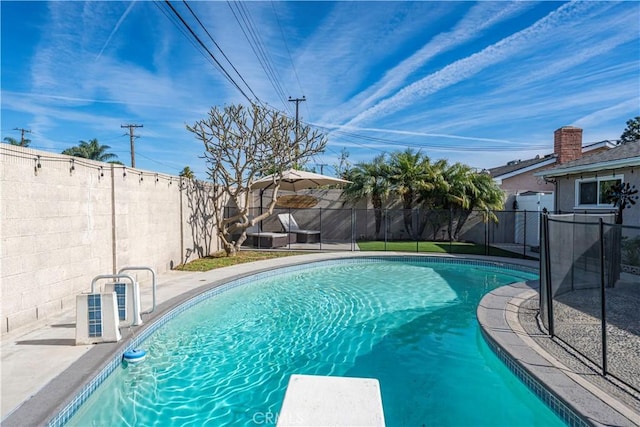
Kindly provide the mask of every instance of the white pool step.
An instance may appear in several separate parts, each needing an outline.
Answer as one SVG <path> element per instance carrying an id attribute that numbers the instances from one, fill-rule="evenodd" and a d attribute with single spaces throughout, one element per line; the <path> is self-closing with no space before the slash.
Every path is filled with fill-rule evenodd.
<path id="1" fill-rule="evenodd" d="M 305 426 L 365 426 L 385 427 L 380 386 L 377 379 L 324 376 L 298 375 L 294 374 L 289 381 L 281 411 L 278 415 L 277 426 L 282 427 Z"/>

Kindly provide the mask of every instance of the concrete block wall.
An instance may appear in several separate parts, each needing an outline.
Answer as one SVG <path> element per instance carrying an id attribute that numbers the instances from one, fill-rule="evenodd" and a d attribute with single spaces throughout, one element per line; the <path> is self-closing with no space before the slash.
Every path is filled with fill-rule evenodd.
<path id="1" fill-rule="evenodd" d="M 179 264 L 181 259 L 180 206 L 180 178 L 169 179 L 151 174 L 146 174 L 127 168 L 114 166 L 115 221 L 116 239 L 115 244 L 116 264 L 119 269 L 125 266 L 138 265 L 147 265 L 149 260 L 153 260 L 156 273 L 162 273 Z"/>
<path id="2" fill-rule="evenodd" d="M 200 244 L 187 223 L 189 216 L 188 192 L 178 176 L 170 176 L 26 148 L 0 144 L 0 332 L 8 332 L 74 307 L 77 294 L 89 291 L 92 280 L 96 275 L 113 273 L 125 266 L 137 265 L 150 267 L 160 274 L 184 261 L 187 249 Z M 134 273 L 142 281 L 149 280 L 145 273 Z M 215 241 L 211 252 L 219 248 Z"/>

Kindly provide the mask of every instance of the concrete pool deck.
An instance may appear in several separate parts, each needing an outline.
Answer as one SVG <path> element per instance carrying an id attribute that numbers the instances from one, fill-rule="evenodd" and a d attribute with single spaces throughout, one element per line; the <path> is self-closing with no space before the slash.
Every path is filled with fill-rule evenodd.
<path id="1" fill-rule="evenodd" d="M 2 336 L 0 397 L 2 426 L 43 425 L 64 407 L 66 401 L 76 395 L 85 383 L 98 373 L 99 369 L 120 350 L 124 349 L 131 336 L 131 330 L 123 329 L 123 338 L 120 342 L 75 347 L 75 308 L 48 320 L 46 324 L 35 325 Z M 435 254 L 414 254 L 394 252 L 328 252 L 307 254 L 255 262 L 203 272 L 191 272 L 171 271 L 158 276 L 157 297 L 157 308 L 154 313 L 143 316 L 144 325 L 133 330 L 134 335 L 179 304 L 201 293 L 238 277 L 282 267 L 324 260 L 369 256 L 439 256 Z M 516 264 L 537 268 L 537 262 L 491 257 L 470 257 L 450 255 L 439 255 L 450 258 L 465 258 Z M 150 285 L 143 285 L 141 294 L 143 309 L 148 309 L 151 299 Z M 640 425 L 640 415 L 637 414 L 636 425 Z"/>
<path id="2" fill-rule="evenodd" d="M 533 284 L 518 283 L 496 289 L 485 295 L 478 306 L 477 315 L 483 333 L 500 359 L 545 402 L 559 411 L 563 419 L 570 425 L 621 426 L 640 426 L 640 406 L 634 404 L 635 398 L 629 394 L 624 401 L 613 396 L 613 391 L 620 386 L 608 382 L 601 376 L 589 369 L 576 369 L 572 354 L 552 352 L 550 347 L 558 345 L 555 341 L 530 327 L 526 331 L 521 322 L 523 307 L 530 307 L 533 300 L 537 299 L 537 283 Z M 598 385 L 593 377 L 601 378 Z"/>

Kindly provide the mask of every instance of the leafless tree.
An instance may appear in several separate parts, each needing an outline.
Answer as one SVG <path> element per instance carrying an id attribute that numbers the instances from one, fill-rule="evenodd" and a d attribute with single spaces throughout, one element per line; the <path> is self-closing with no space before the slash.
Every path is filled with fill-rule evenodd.
<path id="1" fill-rule="evenodd" d="M 216 190 L 212 206 L 214 210 L 218 236 L 228 256 L 234 256 L 246 238 L 246 229 L 271 215 L 276 205 L 280 185 L 278 179 L 283 172 L 294 165 L 302 165 L 312 156 L 322 152 L 326 145 L 326 137 L 308 126 L 298 125 L 297 133 L 295 120 L 275 111 L 254 104 L 249 107 L 238 105 L 225 106 L 222 110 L 215 106 L 210 110 L 207 118 L 198 121 L 187 128 L 196 138 L 204 143 L 209 178 L 213 181 Z M 254 181 L 269 174 L 274 174 L 273 191 L 266 210 L 256 217 L 250 217 L 248 209 L 251 186 Z"/>

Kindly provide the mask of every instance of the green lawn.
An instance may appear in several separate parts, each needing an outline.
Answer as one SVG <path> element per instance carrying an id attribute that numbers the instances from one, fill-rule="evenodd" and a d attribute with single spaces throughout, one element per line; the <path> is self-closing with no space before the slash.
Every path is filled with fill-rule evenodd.
<path id="1" fill-rule="evenodd" d="M 383 251 L 437 253 L 447 253 L 481 255 L 485 255 L 485 247 L 478 244 L 454 242 L 428 242 L 402 241 L 387 242 L 385 247 L 385 241 L 359 241 L 358 245 L 361 251 Z M 297 255 L 309 252 L 283 251 L 266 251 L 242 250 L 234 257 L 227 257 L 225 253 L 221 252 L 208 257 L 197 259 L 177 267 L 178 270 L 189 271 L 207 271 L 212 269 L 260 260 Z M 505 257 L 522 258 L 522 255 L 497 248 L 489 247 L 489 255 Z M 528 256 L 527 259 L 535 259 Z"/>
<path id="2" fill-rule="evenodd" d="M 386 242 L 386 249 L 384 241 L 359 241 L 358 245 L 361 251 L 388 251 L 409 252 L 440 253 L 468 254 L 477 255 L 486 255 L 485 246 L 471 243 L 453 242 L 426 242 L 404 241 L 398 241 Z M 493 247 L 489 247 L 488 255 L 494 256 L 518 258 L 522 258 L 522 254 L 508 251 Z M 533 259 L 530 256 L 526 259 Z"/>
<path id="3" fill-rule="evenodd" d="M 242 250 L 233 257 L 227 257 L 224 252 L 220 252 L 208 257 L 194 260 L 186 264 L 179 265 L 176 270 L 189 271 L 207 271 L 212 269 L 261 260 L 276 258 L 301 254 L 301 252 L 289 251 L 262 251 Z"/>

